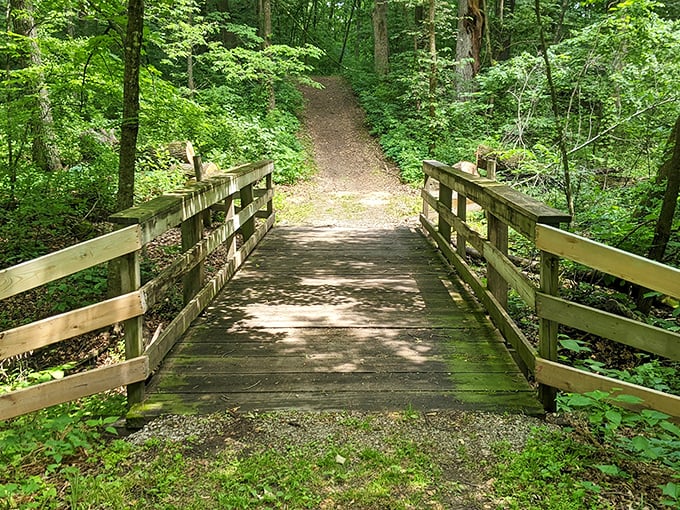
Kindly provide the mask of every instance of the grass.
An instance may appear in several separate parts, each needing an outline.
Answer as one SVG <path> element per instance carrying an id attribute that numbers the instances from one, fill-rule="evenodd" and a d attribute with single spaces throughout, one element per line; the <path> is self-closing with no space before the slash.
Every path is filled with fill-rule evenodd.
<path id="1" fill-rule="evenodd" d="M 554 510 L 661 507 L 664 498 L 660 484 L 666 482 L 666 507 L 675 508 L 673 473 L 657 463 L 633 461 L 625 463 L 621 455 L 582 430 L 549 426 L 525 417 L 474 414 L 457 412 L 424 414 L 410 407 L 395 413 L 336 412 L 332 413 L 283 412 L 263 414 L 228 413 L 206 417 L 167 419 L 156 423 L 155 430 L 166 430 L 165 435 L 149 434 L 124 440 L 111 434 L 110 419 L 101 416 L 124 411 L 121 398 L 94 398 L 36 413 L 0 425 L 0 509 L 29 508 L 64 509 L 201 509 L 205 508 L 246 509 L 282 508 L 295 509 L 404 509 L 485 508 Z M 614 457 L 621 468 L 617 473 L 605 464 Z"/>

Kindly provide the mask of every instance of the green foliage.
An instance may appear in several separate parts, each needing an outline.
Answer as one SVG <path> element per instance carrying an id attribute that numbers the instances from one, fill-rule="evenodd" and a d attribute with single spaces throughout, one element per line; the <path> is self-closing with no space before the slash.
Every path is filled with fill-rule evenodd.
<path id="1" fill-rule="evenodd" d="M 124 401 L 118 397 L 110 398 L 92 397 L 76 403 L 65 404 L 20 417 L 0 424 L 0 501 L 8 502 L 10 508 L 20 505 L 24 508 L 52 507 L 58 495 L 56 487 L 49 483 L 49 478 L 59 473 L 75 473 L 69 464 L 71 458 L 94 454 L 101 449 L 103 434 L 116 434 L 116 429 L 111 426 L 118 419 L 112 414 L 120 414 L 124 409 Z"/>
<path id="2" fill-rule="evenodd" d="M 590 455 L 582 445 L 558 432 L 551 432 L 545 429 L 536 429 L 525 447 L 520 453 L 513 453 L 506 444 L 499 445 L 499 462 L 496 467 L 496 481 L 493 486 L 497 496 L 502 498 L 504 508 L 517 509 L 557 509 L 562 510 L 588 508 L 597 508 L 595 494 L 600 487 L 585 483 L 586 479 L 582 466 L 588 463 Z"/>
<path id="3" fill-rule="evenodd" d="M 570 412 L 578 411 L 586 417 L 593 436 L 617 447 L 616 454 L 619 460 L 628 458 L 645 461 L 658 461 L 680 474 L 680 427 L 671 422 L 668 415 L 651 409 L 643 409 L 638 412 L 616 407 L 617 404 L 636 405 L 641 403 L 642 399 L 625 394 L 595 391 L 583 394 L 571 394 L 561 395 L 558 399 L 559 410 Z"/>

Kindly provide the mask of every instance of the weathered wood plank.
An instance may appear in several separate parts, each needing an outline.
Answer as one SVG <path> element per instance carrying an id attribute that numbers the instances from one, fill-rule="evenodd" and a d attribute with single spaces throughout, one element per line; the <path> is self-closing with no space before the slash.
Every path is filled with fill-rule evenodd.
<path id="1" fill-rule="evenodd" d="M 680 298 L 680 270 L 588 239 L 554 228 L 544 225 L 537 225 L 536 230 L 536 246 L 540 249 L 582 264 L 589 267 L 670 296 Z"/>
<path id="2" fill-rule="evenodd" d="M 535 400 L 531 399 L 532 392 L 470 392 L 455 394 L 438 390 L 424 391 L 402 390 L 396 389 L 388 392 L 375 393 L 368 399 L 365 392 L 325 392 L 321 391 L 298 393 L 272 392 L 268 393 L 244 393 L 234 392 L 210 394 L 157 394 L 148 402 L 135 406 L 127 416 L 128 425 L 132 427 L 140 427 L 153 418 L 166 414 L 180 413 L 185 414 L 208 414 L 234 408 L 242 412 L 287 410 L 293 408 L 305 411 L 357 410 L 368 411 L 402 411 L 407 408 L 425 412 L 453 409 L 493 412 L 511 412 L 537 416 L 543 415 L 543 411 Z"/>
<path id="3" fill-rule="evenodd" d="M 50 406 L 69 401 L 145 380 L 148 375 L 148 361 L 146 357 L 138 357 L 118 364 L 95 369 L 13 392 L 0 395 L 0 420 L 4 420 Z"/>
<path id="4" fill-rule="evenodd" d="M 680 334 L 658 328 L 630 319 L 568 301 L 560 298 L 539 293 L 537 311 L 541 317 L 584 331 L 592 333 L 641 350 L 657 354 L 673 360 L 680 360 Z"/>
<path id="5" fill-rule="evenodd" d="M 585 393 L 597 390 L 635 396 L 645 400 L 641 405 L 625 406 L 635 408 L 649 408 L 658 410 L 672 416 L 680 416 L 680 396 L 668 394 L 648 388 L 566 366 L 559 363 L 537 357 L 536 362 L 536 378 L 538 382 L 568 392 Z"/>
<path id="6" fill-rule="evenodd" d="M 131 226 L 99 237 L 20 264 L 0 271 L 0 300 L 4 299 L 58 279 L 127 254 L 141 248 L 141 232 L 139 227 Z"/>
<path id="7" fill-rule="evenodd" d="M 470 174 L 435 161 L 425 161 L 423 169 L 425 173 L 469 198 L 480 205 L 487 211 L 530 239 L 535 237 L 535 224 L 540 223 L 555 225 L 569 222 L 571 217 L 505 185 L 492 180 Z"/>
<path id="8" fill-rule="evenodd" d="M 509 356 L 507 348 L 480 308 L 463 287 L 450 281 L 439 257 L 418 232 L 407 230 L 394 237 L 386 231 L 384 245 L 376 232 L 370 232 L 368 249 L 360 241 L 367 238 L 366 231 L 308 228 L 303 237 L 304 247 L 297 246 L 291 229 L 276 226 L 226 289 L 218 296 L 177 345 L 154 378 L 146 401 L 129 419 L 158 411 L 178 412 L 187 406 L 194 409 L 257 408 L 264 402 L 286 408 L 308 406 L 321 409 L 333 402 L 350 410 L 355 403 L 344 404 L 344 396 L 358 399 L 355 405 L 377 410 L 389 405 L 386 395 L 399 394 L 394 404 L 400 409 L 417 400 L 428 406 L 488 408 L 505 411 L 540 411 L 536 397 Z M 347 273 L 347 259 L 373 256 L 371 268 Z M 413 257 L 413 267 L 402 262 Z"/>
<path id="9" fill-rule="evenodd" d="M 49 345 L 104 327 L 141 315 L 147 310 L 142 295 L 138 290 L 121 296 L 12 329 L 0 333 L 0 360 Z"/>
<path id="10" fill-rule="evenodd" d="M 149 393 L 218 393 L 230 391 L 243 392 L 268 392 L 275 387 L 277 391 L 293 393 L 315 391 L 339 392 L 344 391 L 363 391 L 371 393 L 388 392 L 400 387 L 420 391 L 431 391 L 436 388 L 440 391 L 487 392 L 529 390 L 529 385 L 519 371 L 480 373 L 476 371 L 449 374 L 401 372 L 369 373 L 365 372 L 320 372 L 272 373 L 262 366 L 262 372 L 253 374 L 169 373 L 149 387 Z"/>

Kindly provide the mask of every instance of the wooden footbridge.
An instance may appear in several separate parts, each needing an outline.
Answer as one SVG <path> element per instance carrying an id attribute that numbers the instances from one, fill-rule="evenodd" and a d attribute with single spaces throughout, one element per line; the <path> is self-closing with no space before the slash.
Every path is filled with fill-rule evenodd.
<path id="1" fill-rule="evenodd" d="M 0 300 L 105 262 L 119 281 L 117 297 L 0 333 L 0 361 L 123 321 L 127 360 L 0 396 L 0 420 L 120 386 L 127 386 L 131 425 L 168 413 L 203 413 L 222 410 L 325 409 L 466 409 L 537 414 L 554 406 L 555 391 L 620 391 L 640 398 L 638 405 L 680 416 L 680 398 L 559 364 L 557 336 L 560 323 L 676 360 L 680 358 L 680 335 L 559 298 L 559 259 L 563 257 L 668 295 L 680 296 L 680 271 L 558 230 L 569 217 L 487 177 L 473 176 L 433 161 L 424 162 L 422 228 L 356 229 L 274 227 L 272 163 L 247 164 L 111 217 L 121 228 L 109 234 L 0 272 Z M 142 282 L 140 266 L 144 246 L 176 225 L 182 228 L 182 254 L 151 281 Z M 170 288 L 182 286 L 185 307 L 168 326 L 144 336 L 144 312 L 163 302 Z M 509 289 L 535 313 L 539 328 L 538 347 L 529 342 L 507 311 Z M 538 255 L 538 276 L 514 264 L 508 254 L 509 232 L 534 244 Z M 466 220 L 469 199 L 486 211 L 484 231 L 474 230 Z M 485 281 L 468 265 L 468 245 L 486 261 Z M 210 253 L 222 254 L 221 267 L 210 279 L 204 275 Z M 221 213 L 217 224 L 210 216 L 215 210 Z"/>

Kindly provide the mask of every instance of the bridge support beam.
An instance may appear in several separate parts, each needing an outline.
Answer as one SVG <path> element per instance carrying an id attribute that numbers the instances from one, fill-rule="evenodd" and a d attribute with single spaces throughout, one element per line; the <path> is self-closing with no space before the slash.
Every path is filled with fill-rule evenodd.
<path id="1" fill-rule="evenodd" d="M 540 288 L 541 292 L 553 296 L 557 296 L 559 287 L 559 257 L 541 250 L 540 281 Z M 539 324 L 539 356 L 544 359 L 551 361 L 557 361 L 557 351 L 558 323 L 541 317 Z M 546 411 L 554 412 L 556 408 L 556 398 L 557 390 L 550 386 L 539 384 L 539 397 Z"/>

